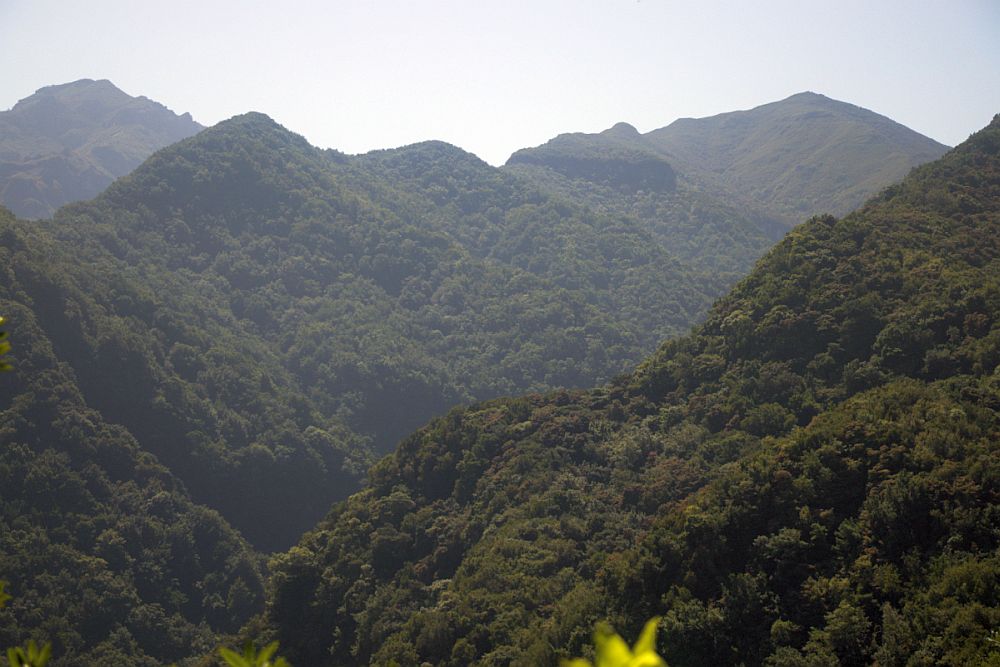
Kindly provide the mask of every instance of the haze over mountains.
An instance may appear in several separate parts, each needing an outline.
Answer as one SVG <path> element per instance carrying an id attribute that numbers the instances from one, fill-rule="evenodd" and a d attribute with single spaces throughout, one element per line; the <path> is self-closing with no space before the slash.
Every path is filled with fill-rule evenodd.
<path id="1" fill-rule="evenodd" d="M 595 209 L 640 219 L 668 251 L 731 280 L 746 274 L 758 257 L 791 227 L 815 213 L 845 214 L 889 184 L 903 178 L 913 167 L 941 156 L 947 147 L 876 113 L 808 91 L 746 111 L 737 111 L 699 119 L 682 119 L 643 135 L 625 122 L 597 134 L 563 134 L 541 146 L 514 152 L 504 169 L 523 176 L 542 189 L 584 202 Z"/>
<path id="2" fill-rule="evenodd" d="M 7 111 L 0 112 L 0 203 L 19 216 L 27 218 L 48 218 L 62 205 L 96 196 L 116 178 L 127 174 L 158 149 L 194 134 L 203 129 L 189 114 L 177 115 L 158 103 L 143 97 L 131 97 L 106 80 L 83 79 L 75 82 L 42 88 Z"/>
<path id="3" fill-rule="evenodd" d="M 852 165 L 815 163 L 812 196 L 831 204 L 854 196 L 903 163 L 864 150 L 870 140 L 914 162 L 930 142 L 869 112 L 816 96 L 796 97 L 752 111 L 748 137 L 730 127 L 732 169 L 725 175 L 685 154 L 681 140 L 672 154 L 623 124 L 599 135 L 564 135 L 498 169 L 451 145 L 433 141 L 354 157 L 317 149 L 259 112 L 241 115 L 163 149 L 93 200 L 64 207 L 49 221 L 0 216 L 0 311 L 9 318 L 15 371 L 0 378 L 0 455 L 0 572 L 18 594 L 11 609 L 0 612 L 0 645 L 20 643 L 30 632 L 58 637 L 57 664 L 157 664 L 198 654 L 261 611 L 266 579 L 260 552 L 284 550 L 364 482 L 370 464 L 402 445 L 373 469 L 367 486 L 280 560 L 267 624 L 302 664 L 351 664 L 393 657 L 405 664 L 506 664 L 552 653 L 524 643 L 553 629 L 529 611 L 558 601 L 593 571 L 667 502 L 714 479 L 716 464 L 738 461 L 743 454 L 892 373 L 862 354 L 874 327 L 899 317 L 878 302 L 852 297 L 830 316 L 848 331 L 801 363 L 703 338 L 719 318 L 794 347 L 813 334 L 797 327 L 794 291 L 807 283 L 773 252 L 749 282 L 788 297 L 787 310 L 746 305 L 747 323 L 718 304 L 704 329 L 603 390 L 568 392 L 559 388 L 603 385 L 704 318 L 711 305 L 790 226 L 783 212 L 804 205 L 791 186 L 766 194 L 749 185 L 757 160 L 776 169 L 823 149 Z M 962 163 L 962 176 L 908 188 L 905 200 L 942 218 L 987 211 L 993 174 Z M 989 331 L 992 305 L 974 306 L 955 334 L 936 326 L 916 352 L 929 367 L 949 369 L 952 340 Z M 604 595 L 584 586 L 557 646 L 578 646 L 599 608 Z M 516 614 L 480 589 L 488 579 L 541 595 Z M 407 434 L 454 406 L 523 392 L 543 392 L 454 412 L 414 435 Z M 686 389 L 665 389 L 642 373 L 662 366 L 678 373 Z M 561 549 L 593 535 L 587 569 Z M 441 590 L 470 605 L 466 622 L 451 618 Z M 587 482 L 559 467 L 583 447 Z M 548 503 L 562 488 L 567 509 L 565 525 Z M 887 289 L 902 279 L 870 256 Z M 479 567 L 511 553 L 508 575 Z M 524 503 L 524 525 L 507 513 L 513 499 Z M 521 571 L 538 565 L 540 579 L 522 586 Z M 808 321 L 832 327 L 818 305 Z M 888 333 L 878 352 L 893 364 Z M 990 152 L 969 152 L 989 168 Z"/>
<path id="4" fill-rule="evenodd" d="M 665 127 L 642 134 L 624 122 L 599 134 L 563 134 L 541 147 L 516 151 L 507 164 L 542 165 L 571 178 L 616 184 L 622 190 L 670 191 L 677 188 L 677 172 L 705 188 L 713 185 L 732 201 L 751 204 L 789 227 L 818 212 L 845 215 L 888 184 L 903 178 L 912 168 L 943 155 L 948 147 L 874 112 L 811 92 L 805 92 L 745 111 L 736 111 L 698 119 L 682 118 Z M 573 166 L 587 163 L 594 165 L 589 174 Z"/>

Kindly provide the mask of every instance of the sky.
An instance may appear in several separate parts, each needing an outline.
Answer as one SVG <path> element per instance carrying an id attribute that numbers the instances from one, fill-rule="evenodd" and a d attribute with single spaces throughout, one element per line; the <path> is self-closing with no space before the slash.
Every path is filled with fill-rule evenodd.
<path id="1" fill-rule="evenodd" d="M 562 132 L 597 132 L 625 120 L 645 133 L 683 117 L 699 117 L 756 106 L 808 90 L 874 110 L 948 145 L 958 144 L 1000 112 L 1000 0 L 683 1 L 679 0 L 172 0 L 165 2 L 117 0 L 0 0 L 0 109 L 7 109 L 40 87 L 86 78 L 110 80 L 130 95 L 144 95 L 208 125 L 247 111 L 261 111 L 318 146 L 354 153 L 436 139 L 454 144 L 496 165 L 519 148 L 538 145 Z"/>

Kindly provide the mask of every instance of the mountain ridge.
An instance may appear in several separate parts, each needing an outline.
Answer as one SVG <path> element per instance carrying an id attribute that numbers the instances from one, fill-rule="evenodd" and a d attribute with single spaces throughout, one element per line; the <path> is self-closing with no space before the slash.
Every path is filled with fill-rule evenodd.
<path id="1" fill-rule="evenodd" d="M 680 330 L 709 302 L 708 288 L 688 279 L 688 269 L 660 250 L 629 220 L 606 219 L 576 205 L 553 201 L 460 149 L 434 141 L 354 159 L 320 150 L 262 114 L 249 112 L 160 150 L 92 201 L 66 206 L 49 222 L 37 222 L 37 233 L 64 247 L 79 263 L 51 268 L 62 277 L 54 284 L 28 283 L 46 295 L 37 300 L 40 319 L 66 363 L 73 367 L 86 401 L 112 422 L 123 425 L 183 481 L 196 501 L 214 507 L 258 547 L 286 546 L 318 518 L 331 502 L 353 490 L 369 461 L 425 420 L 455 404 L 521 390 L 587 383 L 613 376 L 670 332 Z M 127 392 L 115 387 L 116 376 L 129 379 Z M 89 296 L 71 286 L 87 284 Z"/>
<path id="2" fill-rule="evenodd" d="M 251 111 L 158 151 L 95 199 L 63 207 L 52 220 L 23 221 L 0 213 L 0 309 L 11 315 L 11 338 L 33 340 L 8 356 L 24 373 L 1 376 L 0 429 L 17 442 L 2 453 L 5 567 L 20 587 L 56 580 L 46 592 L 71 648 L 62 665 L 87 656 L 143 665 L 185 658 L 260 611 L 263 583 L 258 550 L 282 549 L 358 485 L 378 453 L 398 448 L 370 469 L 369 482 L 274 563 L 273 630 L 303 663 L 375 661 L 508 664 L 521 654 L 529 665 L 550 661 L 554 647 L 580 647 L 598 613 L 633 623 L 665 599 L 641 568 L 670 569 L 653 557 L 676 525 L 652 516 L 745 463 L 741 455 L 780 439 L 846 396 L 890 384 L 885 396 L 974 414 L 982 434 L 991 433 L 981 411 L 943 384 L 922 393 L 891 383 L 975 370 L 992 362 L 992 237 L 986 224 L 945 244 L 926 229 L 952 230 L 951 217 L 990 215 L 991 158 L 974 173 L 957 158 L 926 172 L 926 186 L 896 185 L 881 196 L 894 228 L 910 224 L 923 235 L 900 254 L 868 251 L 865 266 L 847 265 L 839 254 L 857 250 L 858 229 L 824 218 L 812 221 L 763 259 L 759 272 L 713 310 L 699 334 L 651 350 L 689 327 L 739 273 L 713 245 L 745 259 L 762 247 L 768 222 L 699 193 L 681 172 L 673 189 L 648 193 L 629 180 L 594 187 L 596 205 L 555 194 L 537 184 L 439 141 L 352 157 L 318 149 L 264 115 Z M 687 214 L 680 226 L 701 234 L 666 245 L 641 220 L 641 208 Z M 925 311 L 855 296 L 842 281 L 854 277 L 873 293 L 899 285 L 924 298 Z M 42 626 L 28 604 L 0 617 L 0 634 L 13 644 Z M 670 642 L 701 652 L 702 664 L 721 660 L 678 612 Z M 940 285 L 912 289 L 936 270 L 931 250 L 979 268 L 941 273 Z M 696 568 L 689 592 L 710 607 L 721 584 Z M 830 263 L 841 268 L 830 290 L 803 291 Z M 67 600 L 113 600 L 113 610 L 85 623 L 93 609 Z M 48 475 L 59 485 L 42 504 L 29 481 Z M 120 512 L 129 502 L 141 508 L 142 542 Z M 554 388 L 601 384 L 645 356 L 648 364 L 596 390 Z M 816 297 L 835 302 L 840 329 L 822 318 Z M 633 133 L 621 125 L 605 140 L 626 145 Z M 824 350 L 812 349 L 806 325 L 817 327 Z M 83 573 L 73 584 L 59 568 L 65 561 Z M 813 611 L 796 622 L 825 633 Z M 332 655 L 318 642 L 339 629 Z M 772 647 L 754 630 L 755 651 Z M 763 535 L 768 550 L 789 543 Z M 839 417 L 827 417 L 827 433 L 839 428 Z M 965 385 L 989 399 L 991 388 Z M 694 268 L 690 257 L 716 258 Z M 532 613 L 550 609 L 540 626 Z"/>

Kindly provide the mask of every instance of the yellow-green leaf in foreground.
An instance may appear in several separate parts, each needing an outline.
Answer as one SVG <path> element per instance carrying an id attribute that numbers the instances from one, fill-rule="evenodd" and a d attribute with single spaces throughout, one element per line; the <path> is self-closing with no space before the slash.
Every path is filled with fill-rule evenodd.
<path id="1" fill-rule="evenodd" d="M 599 624 L 595 630 L 594 636 L 596 665 L 592 665 L 589 661 L 579 658 L 568 661 L 563 661 L 561 667 L 667 667 L 666 662 L 655 652 L 656 632 L 660 619 L 655 617 L 646 623 L 637 641 L 631 650 L 621 636 L 614 632 L 612 628 L 606 624 Z"/>

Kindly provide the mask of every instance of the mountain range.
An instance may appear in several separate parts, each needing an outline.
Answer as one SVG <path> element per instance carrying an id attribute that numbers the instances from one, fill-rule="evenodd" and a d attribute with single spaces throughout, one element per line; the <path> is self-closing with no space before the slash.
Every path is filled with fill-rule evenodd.
<path id="1" fill-rule="evenodd" d="M 763 252 L 795 225 L 815 213 L 846 214 L 888 185 L 902 179 L 913 167 L 941 156 L 949 148 L 874 112 L 809 91 L 751 109 L 697 119 L 680 119 L 665 127 L 642 134 L 625 122 L 597 134 L 562 134 L 539 147 L 518 150 L 504 167 L 547 191 L 582 202 L 595 209 L 614 214 L 631 216 L 641 221 L 669 252 L 732 282 L 746 274 Z"/>
<path id="2" fill-rule="evenodd" d="M 356 156 L 316 148 L 263 115 L 250 112 L 160 150 L 93 200 L 62 207 L 50 221 L 0 216 L 0 308 L 9 321 L 15 371 L 0 377 L 0 431 L 9 446 L 0 455 L 0 570 L 16 595 L 0 616 L 0 645 L 12 645 L 29 635 L 57 637 L 60 666 L 102 660 L 146 666 L 203 654 L 220 638 L 239 629 L 280 637 L 297 664 L 412 662 L 504 664 L 555 655 L 529 638 L 577 648 L 600 609 L 632 624 L 651 604 L 630 615 L 602 590 L 582 587 L 570 635 L 548 634 L 530 611 L 557 603 L 548 578 L 576 587 L 617 553 L 612 543 L 646 534 L 664 502 L 703 488 L 747 453 L 890 375 L 863 354 L 869 333 L 845 333 L 804 363 L 773 363 L 753 340 L 792 348 L 810 337 L 795 325 L 795 287 L 819 269 L 784 286 L 779 255 L 803 235 L 795 231 L 741 286 L 758 281 L 790 302 L 766 317 L 746 305 L 747 322 L 728 311 L 724 317 L 750 341 L 735 351 L 684 333 L 708 314 L 707 332 L 731 298 L 709 307 L 791 224 L 781 213 L 802 203 L 721 185 L 722 176 L 657 147 L 626 125 L 518 153 L 500 170 L 453 146 L 434 141 Z M 804 116 L 792 142 L 745 140 L 758 154 L 811 151 L 799 143 L 843 126 L 839 102 L 806 96 L 831 112 Z M 842 153 L 855 167 L 847 181 L 817 167 L 828 203 L 879 181 L 886 164 L 851 154 L 849 140 Z M 961 192 L 948 183 L 927 188 L 941 215 L 977 212 L 991 193 L 968 172 Z M 475 582 L 520 585 L 527 567 L 539 599 L 497 602 Z M 871 328 L 888 316 L 860 297 L 828 317 Z M 471 595 L 465 636 L 440 605 Z M 592 534 L 588 571 L 569 554 L 564 528 L 579 541 Z M 274 559 L 267 616 L 244 626 L 263 606 L 267 574 L 262 553 L 287 550 Z M 675 368 L 693 397 L 682 400 L 658 368 Z M 891 122 L 859 109 L 855 133 Z M 914 157 L 923 143 L 906 132 L 893 150 Z M 982 306 L 963 327 L 990 330 L 989 307 Z M 787 117 L 772 109 L 757 121 L 756 137 Z M 932 367 L 948 368 L 949 348 L 935 337 Z M 674 340 L 640 368 L 633 366 L 665 340 Z M 587 461 L 582 469 L 559 467 L 579 454 Z M 409 433 L 459 404 L 471 405 Z M 475 569 L 497 561 L 510 572 Z M 799 95 L 775 105 L 802 106 Z"/>
<path id="3" fill-rule="evenodd" d="M 533 394 L 456 408 L 410 436 L 372 469 L 365 489 L 339 505 L 298 546 L 273 560 L 266 628 L 297 664 L 545 665 L 582 651 L 594 622 L 605 618 L 632 637 L 649 617 L 661 616 L 661 651 L 670 665 L 815 665 L 992 664 L 998 657 L 991 635 L 1000 619 L 1000 521 L 998 516 L 1000 403 L 1000 115 L 990 126 L 845 217 L 817 216 L 794 230 L 687 335 L 667 342 L 633 372 L 597 389 Z"/>

